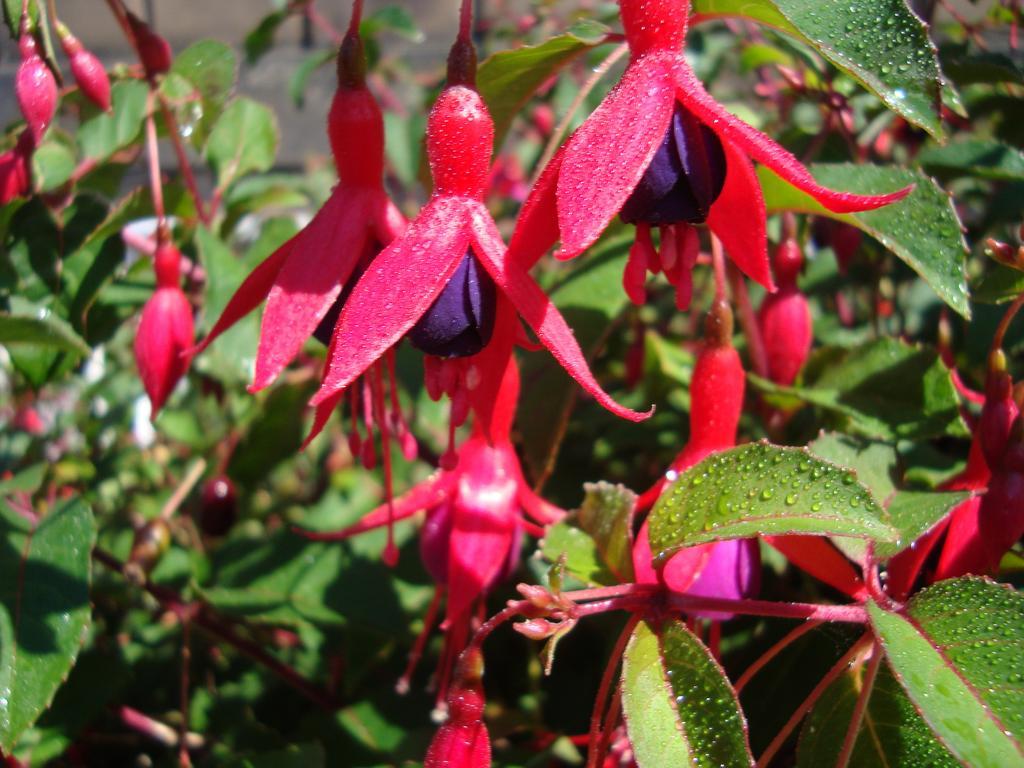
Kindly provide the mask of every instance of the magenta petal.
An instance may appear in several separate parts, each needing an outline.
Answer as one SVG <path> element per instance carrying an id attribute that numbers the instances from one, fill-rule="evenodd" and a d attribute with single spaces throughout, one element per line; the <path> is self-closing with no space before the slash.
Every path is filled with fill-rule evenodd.
<path id="1" fill-rule="evenodd" d="M 791 184 L 810 195 L 830 211 L 844 213 L 871 210 L 900 200 L 911 192 L 912 186 L 886 195 L 861 195 L 831 190 L 818 184 L 804 165 L 792 154 L 772 139 L 729 112 L 708 93 L 688 65 L 681 58 L 676 71 L 679 88 L 677 98 L 705 123 L 713 128 L 726 144 L 733 143 L 755 160 L 770 168 Z"/>
<path id="2" fill-rule="evenodd" d="M 412 223 L 405 235 L 395 241 L 377 256 L 355 286 L 340 315 L 332 341 L 334 347 L 322 386 L 310 402 L 315 406 L 350 384 L 391 347 L 397 343 L 433 303 L 465 254 L 469 239 L 469 200 L 439 197 L 429 203 Z"/>
<path id="3" fill-rule="evenodd" d="M 269 385 L 297 354 L 334 303 L 363 253 L 369 230 L 364 196 L 336 187 L 329 199 L 294 241 L 291 257 L 284 262 L 271 289 L 263 316 L 253 384 L 249 388 L 253 393 Z"/>
<path id="4" fill-rule="evenodd" d="M 757 538 L 719 542 L 715 544 L 710 557 L 696 580 L 687 591 L 687 595 L 729 599 L 739 599 L 750 598 L 758 594 L 760 583 L 760 553 Z M 735 614 L 711 611 L 700 611 L 695 613 L 706 618 L 723 620 L 732 619 Z"/>
<path id="5" fill-rule="evenodd" d="M 564 146 L 554 156 L 545 168 L 530 192 L 521 210 L 508 248 L 509 258 L 514 261 L 524 270 L 529 270 L 559 238 L 556 189 L 564 151 Z"/>
<path id="6" fill-rule="evenodd" d="M 521 316 L 564 369 L 605 408 L 617 415 L 631 421 L 641 421 L 653 414 L 653 408 L 645 413 L 639 413 L 618 404 L 601 387 L 592 374 L 572 331 L 554 305 L 530 276 L 516 264 L 505 258 L 505 249 L 495 225 L 483 204 L 474 204 L 472 220 L 473 240 L 475 252 L 500 289 L 511 301 Z"/>
<path id="7" fill-rule="evenodd" d="M 675 56 L 653 53 L 633 61 L 619 82 L 598 108 L 575 133 L 566 145 L 557 184 L 558 221 L 562 242 L 558 258 L 572 258 L 595 242 L 635 189 L 662 142 L 669 125 L 675 100 L 672 70 Z"/>
<path id="8" fill-rule="evenodd" d="M 707 221 L 708 226 L 721 241 L 730 258 L 746 275 L 770 291 L 775 291 L 767 248 L 765 205 L 759 181 L 748 157 L 726 140 L 722 145 L 726 155 L 727 169 L 725 184 L 721 193 L 711 208 Z"/>

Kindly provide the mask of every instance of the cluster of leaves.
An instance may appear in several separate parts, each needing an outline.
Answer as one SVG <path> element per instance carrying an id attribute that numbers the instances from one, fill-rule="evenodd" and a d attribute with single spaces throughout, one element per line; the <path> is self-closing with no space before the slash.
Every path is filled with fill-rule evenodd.
<path id="1" fill-rule="evenodd" d="M 124 243 L 123 229 L 154 214 L 149 192 L 130 187 L 142 153 L 151 86 L 117 69 L 111 113 L 99 112 L 72 90 L 33 159 L 34 196 L 0 207 L 0 754 L 27 764 L 174 763 L 183 744 L 197 765 L 403 765 L 421 762 L 431 737 L 429 670 L 418 672 L 404 697 L 394 692 L 435 590 L 416 553 L 415 521 L 398 525 L 399 566 L 382 564 L 383 532 L 329 544 L 299 538 L 290 528 L 336 529 L 352 523 L 382 498 L 377 478 L 354 463 L 338 423 L 299 453 L 321 350 L 312 342 L 293 374 L 257 397 L 245 391 L 257 341 L 258 319 L 247 318 L 199 359 L 152 426 L 131 355 L 136 316 L 154 287 L 149 265 Z M 753 375 L 741 434 L 751 443 L 684 472 L 651 514 L 651 546 L 657 556 L 709 541 L 804 534 L 827 537 L 854 562 L 885 562 L 917 541 L 966 496 L 937 489 L 965 465 L 969 436 L 962 399 L 934 341 L 947 308 L 956 316 L 952 358 L 969 385 L 983 382 L 988 344 L 1005 304 L 1024 290 L 1021 271 L 986 258 L 986 239 L 1016 242 L 1024 190 L 1024 73 L 1015 59 L 983 49 L 983 33 L 952 22 L 925 30 L 900 0 L 697 0 L 689 53 L 698 72 L 731 109 L 809 157 L 815 177 L 833 187 L 874 193 L 917 184 L 905 201 L 874 212 L 835 216 L 763 168 L 759 172 L 769 210 L 807 213 L 801 235 L 812 257 L 799 285 L 813 307 L 815 349 L 798 382 L 786 388 Z M 1003 559 L 998 582 L 968 577 L 928 586 L 901 607 L 867 599 L 853 621 L 826 622 L 794 639 L 741 687 L 730 683 L 810 614 L 743 616 L 726 623 L 715 655 L 678 612 L 629 622 L 620 675 L 622 709 L 637 765 L 747 764 L 770 749 L 779 765 L 1020 765 L 1024 759 L 1024 603 L 1014 587 L 1024 562 L 1016 550 Z M 653 419 L 628 425 L 576 396 L 576 387 L 547 355 L 524 355 L 518 446 L 535 483 L 574 514 L 524 549 L 515 579 L 567 590 L 631 583 L 630 492 L 656 481 L 685 439 L 697 322 L 714 291 L 700 274 L 691 313 L 676 313 L 670 291 L 656 288 L 647 306 L 630 308 L 619 284 L 629 245 L 615 228 L 571 271 L 545 263 L 539 276 L 616 398 L 635 407 L 659 404 Z M 157 88 L 163 121 L 213 185 L 209 199 L 199 199 L 180 171 L 164 185 L 165 204 L 192 269 L 186 283 L 206 333 L 250 268 L 297 231 L 296 215 L 320 205 L 334 179 L 327 165 L 304 174 L 273 172 L 279 134 L 272 109 L 235 92 L 240 61 L 231 45 L 204 39 L 179 52 Z M 507 224 L 550 135 L 550 114 L 577 126 L 612 82 L 602 81 L 571 114 L 582 79 L 609 54 L 615 6 L 565 16 L 542 3 L 528 25 L 495 19 L 477 81 L 497 125 L 495 212 Z M 557 660 L 545 675 L 534 644 L 511 632 L 496 632 L 486 647 L 488 719 L 498 765 L 577 765 L 603 669 L 626 617 L 608 614 L 585 619 L 559 638 Z M 420 38 L 410 13 L 392 7 L 363 20 L 374 79 L 406 107 L 386 112 L 389 185 L 412 213 L 421 200 L 423 107 L 442 77 L 418 75 L 388 52 L 396 37 Z M 402 347 L 397 368 L 425 461 L 396 464 L 396 486 L 407 487 L 428 473 L 445 440 L 444 412 L 423 390 L 419 356 Z M 779 604 L 840 601 L 839 593 L 802 573 L 764 542 L 761 598 Z M 187 484 L 205 469 L 237 488 L 237 515 L 223 531 L 206 524 L 203 495 Z M 250 65 L 273 48 L 275 30 L 313 4 L 291 3 L 254 23 L 243 47 Z M 826 215 L 867 234 L 849 266 L 813 228 Z M 170 544 L 138 570 L 140 543 L 158 520 L 169 520 Z M 289 88 L 299 103 L 310 75 L 333 59 L 327 44 L 298 66 Z M 781 428 L 758 417 L 761 406 L 794 411 Z M 750 96 L 755 79 L 774 95 L 775 111 Z M 988 21 L 1007 30 L 1013 11 L 998 5 Z M 1012 362 L 1022 336 L 1012 329 L 1004 342 Z M 20 18 L 21 0 L 3 0 L 7 20 Z M 640 354 L 642 377 L 622 365 Z M 513 593 L 496 589 L 494 610 Z"/>

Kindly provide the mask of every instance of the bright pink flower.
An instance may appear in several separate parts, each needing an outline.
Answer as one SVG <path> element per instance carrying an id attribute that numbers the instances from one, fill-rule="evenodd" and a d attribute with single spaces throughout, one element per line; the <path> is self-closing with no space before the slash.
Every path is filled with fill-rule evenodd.
<path id="1" fill-rule="evenodd" d="M 464 64 L 474 56 L 469 43 L 459 40 L 450 55 L 449 83 L 437 100 L 428 119 L 426 146 L 434 184 L 432 197 L 406 231 L 372 261 L 343 305 L 329 352 L 329 366 L 320 390 L 310 402 L 318 407 L 318 427 L 353 382 L 415 328 L 434 324 L 435 312 L 448 313 L 452 281 L 462 272 L 476 274 L 497 287 L 496 313 L 500 318 L 509 302 L 568 373 L 603 406 L 617 415 L 637 422 L 646 416 L 617 405 L 593 377 L 570 327 L 523 266 L 506 257 L 506 249 L 492 217 L 483 202 L 487 188 L 495 125 L 465 69 L 453 69 L 452 62 Z M 469 355 L 493 342 L 481 335 L 473 349 L 447 353 L 426 348 L 428 354 Z M 456 391 L 473 386 L 472 378 L 454 387 Z"/>
<path id="2" fill-rule="evenodd" d="M 644 273 L 662 271 L 677 288 L 680 307 L 689 303 L 690 275 L 696 253 L 691 224 L 705 223 L 719 237 L 734 262 L 751 278 L 773 291 L 767 251 L 764 201 L 751 159 L 763 164 L 834 212 L 866 211 L 901 199 L 910 188 L 886 195 L 866 196 L 834 191 L 821 186 L 791 153 L 723 108 L 708 94 L 683 56 L 690 5 L 688 0 L 620 0 L 620 11 L 632 58 L 620 82 L 547 165 L 524 207 L 509 249 L 518 263 L 529 266 L 560 238 L 559 258 L 573 258 L 594 243 L 616 214 L 637 225 L 637 238 L 624 281 L 633 301 L 641 300 Z M 661 251 L 656 253 L 650 235 L 650 226 L 662 227 Z"/>
<path id="3" fill-rule="evenodd" d="M 338 84 L 328 116 L 328 133 L 339 179 L 328 200 L 308 225 L 268 257 L 243 282 L 208 335 L 198 347 L 198 351 L 266 300 L 251 392 L 266 388 L 287 366 L 313 334 L 328 344 L 341 303 L 361 271 L 374 259 L 380 250 L 404 230 L 405 220 L 387 196 L 383 186 L 384 154 L 384 132 L 381 111 L 365 84 L 362 45 L 358 35 L 350 29 L 339 51 Z M 389 378 L 394 392 L 393 357 L 387 356 L 383 368 L 367 378 L 361 392 L 353 391 L 353 420 L 362 409 L 369 430 L 387 407 L 383 381 Z M 362 455 L 366 465 L 373 465 L 373 440 L 361 441 L 356 430 L 353 441 L 354 452 Z M 395 409 L 401 439 L 409 435 Z M 313 433 L 318 432 L 331 410 L 326 410 Z"/>
<path id="4" fill-rule="evenodd" d="M 449 691 L 447 720 L 439 729 L 428 749 L 424 762 L 424 768 L 488 768 L 491 764 L 491 753 L 489 737 L 483 718 L 485 701 L 482 683 L 483 660 L 479 650 L 474 648 L 467 651 L 460 660 L 456 679 Z"/>
<path id="5" fill-rule="evenodd" d="M 796 380 L 810 352 L 813 337 L 811 314 L 807 299 L 797 286 L 797 277 L 802 266 L 803 259 L 800 247 L 794 239 L 788 237 L 776 250 L 773 267 L 780 289 L 775 293 L 766 295 L 759 309 L 757 319 L 767 358 L 769 379 L 788 387 Z"/>
<path id="6" fill-rule="evenodd" d="M 154 264 L 157 277 L 157 288 L 144 307 L 134 343 L 134 351 L 140 375 L 151 403 L 152 419 L 156 416 L 177 383 L 188 369 L 190 358 L 188 351 L 194 342 L 192 307 L 179 286 L 180 254 L 173 244 L 161 237 L 155 253 Z"/>
<path id="7" fill-rule="evenodd" d="M 35 147 L 35 140 L 31 130 L 25 129 L 19 137 L 15 147 L 5 152 L 0 155 L 0 205 L 5 205 L 18 197 L 27 197 L 31 192 L 31 160 Z"/>

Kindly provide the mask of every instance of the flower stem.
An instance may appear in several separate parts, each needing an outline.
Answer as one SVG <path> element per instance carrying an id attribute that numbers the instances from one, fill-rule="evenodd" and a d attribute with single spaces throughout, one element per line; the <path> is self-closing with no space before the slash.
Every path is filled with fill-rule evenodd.
<path id="1" fill-rule="evenodd" d="M 156 216 L 160 225 L 165 224 L 165 214 L 157 137 L 155 122 L 153 115 L 153 110 L 155 102 L 155 93 L 151 90 L 148 98 L 146 122 L 146 133 L 149 175 L 152 200 Z"/>
<path id="2" fill-rule="evenodd" d="M 1007 310 L 1000 322 L 992 341 L 991 350 L 993 352 L 1002 348 L 1005 335 L 1011 322 L 1024 304 L 1024 292 L 1017 297 Z"/>
<path id="3" fill-rule="evenodd" d="M 211 222 L 215 206 L 211 206 L 210 210 L 206 209 L 191 166 L 182 143 L 176 120 L 163 95 L 157 92 L 159 104 L 168 135 L 175 153 L 181 175 L 186 186 L 195 203 L 197 213 L 202 223 L 208 226 Z"/>
<path id="4" fill-rule="evenodd" d="M 357 34 L 360 26 L 363 8 L 363 0 L 353 0 L 351 16 L 347 32 L 348 34 L 353 35 Z"/>
<path id="5" fill-rule="evenodd" d="M 206 470 L 206 460 L 200 457 L 190 468 L 181 482 L 161 509 L 159 517 L 167 521 L 180 506 Z"/>
<path id="6" fill-rule="evenodd" d="M 730 264 L 729 269 L 733 291 L 733 297 L 739 310 L 738 315 L 748 349 L 754 371 L 759 377 L 768 378 L 768 371 L 767 356 L 750 298 L 744 276 L 735 266 Z"/>
<path id="7" fill-rule="evenodd" d="M 612 650 L 602 676 L 592 712 L 590 724 L 588 756 L 586 768 L 597 768 L 603 755 L 598 743 L 601 739 L 602 733 L 601 725 L 602 721 L 602 716 L 614 676 L 627 643 L 634 630 L 641 618 L 641 614 L 632 614 L 627 621 Z"/>
<path id="8" fill-rule="evenodd" d="M 836 762 L 835 768 L 847 768 L 859 733 L 868 702 L 871 696 L 883 654 L 881 646 L 876 641 L 873 645 L 871 658 L 869 662 L 862 681 L 862 687 L 857 699 L 841 750 Z"/>
<path id="9" fill-rule="evenodd" d="M 733 686 L 738 695 L 746 685 L 758 672 L 787 647 L 805 634 L 822 625 L 823 621 L 807 621 L 793 629 L 761 655 L 758 659 L 747 668 Z"/>
<path id="10" fill-rule="evenodd" d="M 863 624 L 867 622 L 866 612 L 863 606 L 858 604 L 844 605 L 832 605 L 801 603 L 788 603 L 747 599 L 727 599 L 673 594 L 669 594 L 666 599 L 669 605 L 687 613 L 709 610 L 780 618 L 803 619 L 834 622 Z"/>
<path id="11" fill-rule="evenodd" d="M 462 0 L 460 10 L 460 14 L 459 39 L 465 41 L 471 41 L 472 25 L 473 0 Z"/>
<path id="12" fill-rule="evenodd" d="M 871 637 L 870 633 L 865 633 L 835 664 L 817 684 L 775 737 L 756 762 L 755 768 L 762 768 L 768 765 L 796 727 L 806 715 L 829 686 L 845 672 L 858 654 L 862 652 L 865 642 Z"/>

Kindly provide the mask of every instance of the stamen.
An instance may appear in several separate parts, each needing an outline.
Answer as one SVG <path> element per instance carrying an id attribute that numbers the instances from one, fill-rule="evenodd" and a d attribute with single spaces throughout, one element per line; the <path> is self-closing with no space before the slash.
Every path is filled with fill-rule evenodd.
<path id="1" fill-rule="evenodd" d="M 423 621 L 423 628 L 418 635 L 410 652 L 406 668 L 396 684 L 395 689 L 401 695 L 407 694 L 411 685 L 411 679 L 422 657 L 427 641 L 431 634 L 438 615 L 444 587 L 437 586 Z"/>
<path id="2" fill-rule="evenodd" d="M 375 423 L 373 411 L 373 396 L 368 375 L 361 378 L 363 419 L 367 435 L 367 439 L 362 444 L 362 463 L 365 469 L 370 470 L 374 469 L 376 465 L 376 450 L 373 436 Z"/>
<path id="3" fill-rule="evenodd" d="M 360 461 L 362 450 L 362 440 L 359 428 L 359 422 L 358 418 L 359 408 L 358 387 L 354 386 L 349 388 L 349 408 L 350 412 L 351 428 L 348 439 L 350 451 L 354 461 Z"/>
<path id="4" fill-rule="evenodd" d="M 667 276 L 674 268 L 677 262 L 678 255 L 678 250 L 676 240 L 676 228 L 672 225 L 668 225 L 660 227 L 661 240 L 658 255 L 660 259 L 662 267 Z"/>

